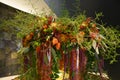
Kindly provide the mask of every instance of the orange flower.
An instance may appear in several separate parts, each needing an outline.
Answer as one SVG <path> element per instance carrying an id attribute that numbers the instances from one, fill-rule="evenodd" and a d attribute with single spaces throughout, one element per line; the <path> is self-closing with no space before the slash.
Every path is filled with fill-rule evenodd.
<path id="1" fill-rule="evenodd" d="M 81 25 L 80 24 L 80 29 L 84 29 L 85 27 Z"/>
<path id="2" fill-rule="evenodd" d="M 59 50 L 60 49 L 60 45 L 62 44 L 58 43 L 56 45 L 56 49 Z"/>
<path id="3" fill-rule="evenodd" d="M 90 28 L 91 31 L 95 33 L 98 33 L 100 31 L 96 28 L 98 27 L 94 27 Z"/>
<path id="4" fill-rule="evenodd" d="M 73 43 L 77 41 L 74 37 L 72 40 L 71 38 L 71 42 L 73 42 Z"/>
<path id="5" fill-rule="evenodd" d="M 58 39 L 54 37 L 53 36 L 52 44 L 55 45 L 58 43 Z"/>
<path id="6" fill-rule="evenodd" d="M 46 25 L 43 26 L 44 30 L 45 29 L 49 27 Z"/>
<path id="7" fill-rule="evenodd" d="M 39 53 L 40 51 L 40 46 L 37 46 L 36 48 L 36 52 Z"/>
<path id="8" fill-rule="evenodd" d="M 93 25 L 92 23 L 92 27 L 96 27 L 96 26 L 95 22 Z"/>
<path id="9" fill-rule="evenodd" d="M 84 37 L 85 33 L 82 31 L 80 31 L 76 36 L 78 43 L 79 44 L 83 42 L 84 41 Z"/>
<path id="10" fill-rule="evenodd" d="M 97 33 L 91 32 L 90 31 L 90 36 L 93 40 L 94 39 L 97 37 Z"/>
<path id="11" fill-rule="evenodd" d="M 85 22 L 82 22 L 81 26 L 87 27 L 88 26 L 88 22 L 87 21 L 83 21 Z"/>
<path id="12" fill-rule="evenodd" d="M 31 31 L 30 36 L 32 36 L 33 38 L 34 35 L 33 31 L 32 33 Z"/>
<path id="13" fill-rule="evenodd" d="M 66 42 L 67 40 L 67 36 L 63 34 L 61 34 L 60 37 L 60 41 L 62 42 Z"/>
<path id="14" fill-rule="evenodd" d="M 90 23 L 91 19 L 91 17 L 88 17 L 86 20 L 87 23 Z"/>
<path id="15" fill-rule="evenodd" d="M 51 22 L 50 28 L 53 28 L 54 29 L 55 27 L 56 29 L 58 24 L 54 22 L 52 24 Z"/>
<path id="16" fill-rule="evenodd" d="M 86 29 L 84 28 L 88 27 L 88 22 L 87 21 L 83 21 L 81 25 L 80 24 L 80 29 Z"/>
<path id="17" fill-rule="evenodd" d="M 86 35 L 84 34 L 86 33 L 82 31 L 81 30 L 79 34 L 82 36 Z"/>
<path id="18" fill-rule="evenodd" d="M 28 34 L 25 39 L 28 41 L 30 41 L 32 38 L 33 37 L 29 34 Z"/>

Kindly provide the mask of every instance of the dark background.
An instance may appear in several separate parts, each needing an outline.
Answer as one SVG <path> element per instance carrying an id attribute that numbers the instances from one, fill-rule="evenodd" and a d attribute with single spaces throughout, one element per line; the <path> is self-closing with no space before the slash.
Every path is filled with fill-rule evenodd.
<path id="1" fill-rule="evenodd" d="M 72 14 L 74 15 L 75 13 L 75 9 L 76 11 L 75 3 L 77 5 L 79 5 L 74 2 L 77 1 L 79 3 L 81 11 L 84 11 L 85 9 L 87 16 L 91 16 L 94 17 L 95 16 L 95 12 L 102 12 L 104 16 L 102 19 L 103 22 L 109 25 L 120 25 L 120 1 L 118 0 L 79 0 L 81 1 L 77 0 L 66 0 L 66 6 L 71 13 Z"/>
<path id="2" fill-rule="evenodd" d="M 103 21 L 107 23 L 109 25 L 120 25 L 120 1 L 118 0 L 82 0 L 80 1 L 81 3 L 80 2 L 81 8 L 82 10 L 86 10 L 88 15 L 93 16 L 95 11 L 98 12 L 103 12 L 104 18 L 103 16 Z"/>

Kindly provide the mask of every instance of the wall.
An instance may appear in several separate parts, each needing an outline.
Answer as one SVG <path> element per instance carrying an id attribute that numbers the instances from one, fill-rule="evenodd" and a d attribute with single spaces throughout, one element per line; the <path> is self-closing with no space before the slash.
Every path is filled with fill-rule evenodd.
<path id="1" fill-rule="evenodd" d="M 62 14 L 62 9 L 65 4 L 65 2 L 64 4 L 65 0 L 45 0 L 45 1 L 49 7 L 50 7 L 53 12 L 55 12 L 56 15 L 59 16 Z"/>
<path id="2" fill-rule="evenodd" d="M 7 29 L 4 29 L 0 26 L 0 78 L 1 77 L 11 75 L 19 73 L 17 72 L 19 67 L 17 66 L 19 66 L 16 52 L 18 48 L 16 36 L 15 34 L 11 33 L 10 28 L 12 28 L 11 26 L 7 27 L 5 28 Z M 16 10 L 12 8 L 0 3 L 0 25 L 3 24 L 1 22 L 1 20 L 5 19 L 9 19 L 13 17 L 15 15 L 16 11 Z"/>

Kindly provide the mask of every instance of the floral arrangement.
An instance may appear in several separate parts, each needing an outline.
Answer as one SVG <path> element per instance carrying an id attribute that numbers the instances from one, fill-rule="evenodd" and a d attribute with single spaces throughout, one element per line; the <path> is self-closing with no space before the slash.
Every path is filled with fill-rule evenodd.
<path id="1" fill-rule="evenodd" d="M 81 15 L 74 18 L 66 18 L 68 17 L 60 18 L 56 18 L 56 19 L 52 16 L 44 16 L 35 18 L 33 22 L 30 23 L 29 28 L 30 28 L 23 38 L 22 41 L 23 48 L 18 53 L 22 53 L 23 67 L 24 75 L 22 76 L 25 78 L 29 80 L 56 80 L 59 76 L 60 71 L 63 71 L 63 80 L 84 80 L 89 79 L 93 80 L 90 75 L 93 72 L 98 73 L 99 71 L 100 75 L 101 76 L 98 76 L 100 80 L 104 80 L 105 79 L 102 74 L 103 72 L 104 60 L 107 59 L 111 59 L 111 58 L 115 60 L 116 54 L 106 53 L 109 48 L 109 43 L 107 39 L 106 38 L 106 34 L 104 37 L 104 32 L 106 32 L 105 27 L 104 29 L 103 25 L 97 23 L 96 19 L 94 19 L 90 17 L 87 18 L 85 15 L 81 14 Z M 29 74 L 29 77 L 25 76 L 27 74 Z M 114 58 L 112 57 L 110 56 L 114 56 Z"/>

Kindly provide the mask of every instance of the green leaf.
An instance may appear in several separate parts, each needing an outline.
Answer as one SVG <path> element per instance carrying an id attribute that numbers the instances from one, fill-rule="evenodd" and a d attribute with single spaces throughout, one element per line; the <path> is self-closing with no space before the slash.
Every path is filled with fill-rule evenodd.
<path id="1" fill-rule="evenodd" d="M 97 41 L 93 40 L 92 45 L 95 50 L 96 48 L 96 42 Z"/>
<path id="2" fill-rule="evenodd" d="M 97 46 L 95 50 L 97 54 L 99 54 L 99 50 Z"/>
<path id="3" fill-rule="evenodd" d="M 53 57 L 53 58 L 55 61 L 56 62 L 57 62 L 57 58 L 56 51 L 55 52 L 54 48 L 51 49 Z"/>
<path id="4" fill-rule="evenodd" d="M 24 47 L 20 49 L 20 51 L 19 49 L 17 53 L 19 54 L 28 53 L 29 51 L 29 47 Z"/>
<path id="5" fill-rule="evenodd" d="M 48 58 L 45 54 L 44 56 L 44 60 L 45 64 L 48 64 Z"/>
<path id="6" fill-rule="evenodd" d="M 105 48 L 109 48 L 108 47 L 105 42 L 102 41 L 102 45 L 103 44 Z"/>
<path id="7" fill-rule="evenodd" d="M 24 53 L 28 53 L 30 49 L 28 48 L 30 47 L 25 47 L 24 49 Z"/>
<path id="8" fill-rule="evenodd" d="M 97 43 L 94 39 L 92 45 L 97 54 L 99 54 L 99 50 L 97 44 Z"/>

